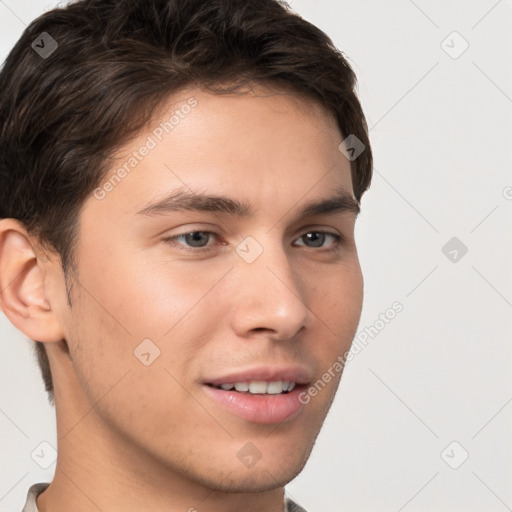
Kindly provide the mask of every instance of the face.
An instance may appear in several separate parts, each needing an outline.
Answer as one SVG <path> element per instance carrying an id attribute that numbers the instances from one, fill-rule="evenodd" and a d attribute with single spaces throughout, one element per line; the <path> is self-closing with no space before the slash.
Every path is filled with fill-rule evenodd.
<path id="1" fill-rule="evenodd" d="M 353 196 L 349 162 L 337 148 L 343 139 L 333 119 L 319 106 L 282 92 L 260 89 L 258 94 L 214 95 L 195 89 L 181 92 L 159 110 L 150 127 L 117 153 L 118 161 L 80 213 L 79 242 L 76 252 L 77 274 L 72 286 L 72 307 L 60 315 L 71 359 L 52 364 L 67 381 L 67 391 L 56 395 L 62 411 L 79 402 L 94 410 L 81 425 L 124 446 L 124 453 L 156 462 L 170 471 L 214 489 L 233 491 L 262 491 L 282 486 L 301 472 L 334 397 L 341 375 L 337 358 L 349 349 L 359 321 L 363 295 L 363 281 L 354 238 L 355 212 L 348 206 Z M 322 208 L 304 208 L 337 197 Z M 67 437 L 80 436 L 80 423 Z M 313 397 L 307 392 L 320 380 Z"/>

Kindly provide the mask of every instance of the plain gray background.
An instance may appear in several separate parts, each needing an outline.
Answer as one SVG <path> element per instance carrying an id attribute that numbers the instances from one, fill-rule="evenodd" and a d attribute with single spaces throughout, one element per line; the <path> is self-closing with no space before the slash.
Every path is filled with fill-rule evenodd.
<path id="1" fill-rule="evenodd" d="M 362 213 L 356 224 L 356 237 L 365 280 L 365 301 L 358 333 L 372 333 L 345 369 L 339 392 L 305 470 L 287 487 L 287 492 L 310 512 L 369 511 L 512 511 L 512 349 L 512 175 L 511 170 L 512 102 L 511 0 L 447 1 L 404 0 L 376 1 L 292 0 L 291 7 L 324 30 L 348 57 L 358 76 L 360 97 L 367 116 L 375 161 L 373 184 L 362 201 Z M 54 409 L 49 406 L 29 342 L 0 314 L 0 458 L 0 512 L 21 511 L 30 483 L 51 480 L 55 465 L 41 469 L 30 455 L 44 441 L 56 447 Z M 58 3 L 36 0 L 0 0 L 0 57 L 2 61 L 29 21 Z M 397 300 L 404 309 L 383 327 L 377 320 Z"/>

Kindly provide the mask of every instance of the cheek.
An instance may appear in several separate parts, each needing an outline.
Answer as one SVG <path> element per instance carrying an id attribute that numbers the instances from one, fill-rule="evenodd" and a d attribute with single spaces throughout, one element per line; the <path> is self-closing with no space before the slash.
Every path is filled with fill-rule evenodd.
<path id="1" fill-rule="evenodd" d="M 346 341 L 350 343 L 354 337 L 361 315 L 363 299 L 362 285 L 361 286 L 357 280 L 350 286 L 340 292 L 333 297 L 331 303 L 331 314 L 332 324 L 331 329 L 335 332 L 339 332 Z"/>
<path id="2" fill-rule="evenodd" d="M 363 277 L 359 265 L 355 264 L 343 269 L 338 273 L 333 273 L 329 280 L 324 280 L 325 284 L 321 287 L 317 287 L 315 291 L 315 306 L 312 311 L 318 312 L 319 325 L 323 324 L 325 328 L 331 335 L 336 349 L 350 344 L 355 334 L 361 315 L 363 300 Z"/>
<path id="3" fill-rule="evenodd" d="M 307 401 L 311 417 L 318 421 L 317 425 L 318 429 L 332 404 L 343 374 L 346 355 L 350 348 L 355 337 L 361 314 L 363 299 L 363 281 L 361 272 L 356 270 L 346 273 L 336 282 L 331 281 L 329 286 L 324 289 L 324 293 L 317 293 L 317 306 L 312 310 L 320 312 L 316 328 L 315 345 L 310 355 L 310 359 L 317 361 L 315 380 L 302 398 Z"/>
<path id="4" fill-rule="evenodd" d="M 128 335 L 133 343 L 148 338 L 156 341 L 166 339 L 172 332 L 181 328 L 181 323 L 215 284 L 219 277 L 219 273 L 192 267 L 186 267 L 178 262 L 160 257 L 153 259 L 149 253 L 127 252 L 114 255 L 103 265 L 100 272 L 94 266 L 84 272 L 83 280 L 94 299 L 102 306 L 96 313 L 106 328 L 111 329 L 112 337 L 116 337 L 119 329 L 124 336 Z"/>
<path id="5" fill-rule="evenodd" d="M 180 423 L 187 422 L 201 414 L 200 407 L 188 404 L 190 398 L 183 388 L 196 349 L 192 335 L 193 323 L 183 321 L 165 337 L 160 334 L 162 330 L 167 331 L 176 321 L 168 314 L 165 325 L 157 327 L 151 321 L 151 314 L 140 315 L 145 323 L 128 332 L 94 300 L 87 297 L 76 305 L 81 317 L 73 319 L 74 329 L 72 333 L 73 367 L 80 388 L 90 407 L 94 406 L 98 415 L 113 428 L 122 431 L 126 429 L 138 432 L 139 436 L 162 436 L 162 430 L 177 428 L 172 411 L 180 410 Z M 145 310 L 153 310 L 154 306 L 149 302 Z M 103 305 L 110 305 L 105 301 Z"/>
<path id="6" fill-rule="evenodd" d="M 156 404 L 160 394 L 176 385 L 172 377 L 182 384 L 198 372 L 197 360 L 204 344 L 215 335 L 214 331 L 219 323 L 219 309 L 214 306 L 220 304 L 215 288 L 219 273 L 205 270 L 192 273 L 171 262 L 166 264 L 127 258 L 123 261 L 117 258 L 115 265 L 105 265 L 101 274 L 94 271 L 92 266 L 79 276 L 83 285 L 74 310 L 79 314 L 72 320 L 75 327 L 73 343 L 79 345 L 75 366 L 83 387 L 93 403 L 110 390 L 129 372 L 128 376 L 118 388 L 129 389 L 130 401 L 143 405 L 144 397 L 152 396 Z M 178 386 L 170 395 L 178 399 L 182 390 Z M 133 387 L 126 384 L 134 377 Z M 151 361 L 149 366 L 144 366 L 144 360 Z"/>

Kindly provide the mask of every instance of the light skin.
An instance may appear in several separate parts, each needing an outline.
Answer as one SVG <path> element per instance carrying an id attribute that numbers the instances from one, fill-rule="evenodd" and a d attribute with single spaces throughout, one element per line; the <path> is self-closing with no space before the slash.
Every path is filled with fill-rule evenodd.
<path id="1" fill-rule="evenodd" d="M 70 276 L 72 307 L 68 306 L 64 276 L 57 255 L 46 252 L 13 218 L 0 221 L 0 276 L 2 309 L 13 324 L 28 337 L 45 342 L 54 381 L 59 455 L 52 484 L 36 501 L 40 512 L 67 512 L 72 502 L 74 512 L 206 511 L 213 512 L 282 512 L 284 486 L 303 469 L 341 380 L 340 372 L 293 417 L 277 424 L 252 422 L 223 408 L 204 391 L 205 379 L 256 366 L 297 365 L 304 368 L 313 384 L 351 345 L 360 317 L 363 298 L 363 280 L 354 237 L 356 214 L 348 209 L 305 217 L 298 214 L 304 204 L 332 197 L 342 189 L 353 199 L 350 163 L 337 148 L 343 138 L 332 116 L 317 104 L 280 91 L 260 88 L 257 94 L 215 95 L 197 89 L 183 90 L 162 106 L 150 127 L 118 152 L 120 165 L 145 142 L 152 129 L 193 96 L 198 104 L 101 201 L 92 195 L 81 208 L 75 277 Z M 198 194 L 222 195 L 246 203 L 254 212 L 244 218 L 224 212 L 178 211 L 144 215 L 137 212 L 179 188 Z M 251 236 L 264 251 L 250 264 L 236 252 L 236 246 Z M 150 339 L 161 354 L 147 367 L 133 353 L 144 339 Z M 261 452 L 261 460 L 248 469 L 236 454 L 250 441 Z M 198 231 L 215 233 L 196 237 L 194 254 L 194 239 L 182 237 L 172 243 L 163 239 Z M 340 243 L 327 233 L 343 235 Z M 308 240 L 307 233 L 321 233 Z"/>

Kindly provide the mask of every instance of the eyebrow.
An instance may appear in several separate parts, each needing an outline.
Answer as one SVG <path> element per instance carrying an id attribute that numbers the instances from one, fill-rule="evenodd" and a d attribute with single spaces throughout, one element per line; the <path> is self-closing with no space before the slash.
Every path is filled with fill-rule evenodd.
<path id="1" fill-rule="evenodd" d="M 242 218 L 248 218 L 254 215 L 254 211 L 247 202 L 224 196 L 196 193 L 180 188 L 163 198 L 146 206 L 136 214 L 149 216 L 162 215 L 182 211 L 191 211 L 221 213 Z M 360 212 L 359 203 L 341 186 L 336 190 L 335 194 L 329 197 L 304 204 L 297 212 L 297 217 L 304 217 L 324 215 L 333 215 L 337 213 L 351 212 L 357 216 Z"/>

